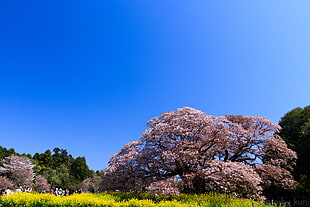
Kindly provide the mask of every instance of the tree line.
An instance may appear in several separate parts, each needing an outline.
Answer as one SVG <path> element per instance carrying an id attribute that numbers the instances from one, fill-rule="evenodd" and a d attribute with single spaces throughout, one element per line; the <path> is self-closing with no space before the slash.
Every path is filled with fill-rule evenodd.
<path id="1" fill-rule="evenodd" d="M 35 153 L 33 156 L 29 154 L 17 154 L 13 148 L 9 149 L 0 146 L 0 158 L 1 162 L 0 173 L 1 173 L 0 180 L 0 188 L 4 189 L 10 187 L 15 189 L 24 186 L 34 187 L 38 191 L 40 191 L 58 188 L 69 189 L 73 191 L 80 189 L 93 191 L 97 191 L 101 176 L 99 171 L 95 172 L 88 168 L 85 157 L 78 157 L 74 158 L 71 154 L 68 153 L 66 149 L 54 148 L 52 151 L 48 149 L 43 153 Z M 22 175 L 28 176 L 29 182 L 25 179 L 17 179 L 23 176 Z"/>
<path id="2" fill-rule="evenodd" d="M 84 157 L 73 158 L 65 149 L 56 148 L 32 155 L 16 153 L 14 149 L 7 149 L 0 146 L 0 188 L 10 187 L 31 186 L 39 190 L 46 188 L 54 188 L 59 187 L 73 190 L 82 188 L 93 191 L 116 191 L 155 192 L 157 194 L 202 193 L 213 191 L 260 200 L 265 199 L 288 200 L 310 198 L 310 106 L 302 108 L 295 108 L 284 115 L 278 125 L 265 118 L 239 115 L 210 116 L 199 110 L 188 107 L 184 107 L 176 111 L 164 112 L 158 117 L 152 118 L 147 124 L 148 128 L 138 140 L 128 143 L 117 153 L 111 157 L 108 167 L 101 172 L 89 170 Z"/>

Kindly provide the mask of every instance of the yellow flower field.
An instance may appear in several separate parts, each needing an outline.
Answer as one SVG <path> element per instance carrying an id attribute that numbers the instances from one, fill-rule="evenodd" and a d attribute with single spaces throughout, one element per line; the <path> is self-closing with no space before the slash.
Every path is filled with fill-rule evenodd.
<path id="1" fill-rule="evenodd" d="M 163 200 L 156 202 L 152 200 L 148 199 L 144 199 L 140 200 L 136 198 L 131 198 L 127 200 L 121 200 L 116 196 L 112 194 L 107 193 L 95 194 L 88 193 L 82 194 L 74 194 L 69 196 L 63 197 L 58 197 L 54 195 L 50 194 L 22 193 L 17 193 L 7 196 L 2 196 L 0 202 L 2 207 L 70 207 L 138 207 L 204 207 L 213 206 L 234 207 L 259 206 L 264 207 L 268 206 L 251 200 L 241 199 L 228 199 L 223 197 L 213 198 L 210 199 L 210 196 L 207 198 L 197 195 L 187 200 Z"/>

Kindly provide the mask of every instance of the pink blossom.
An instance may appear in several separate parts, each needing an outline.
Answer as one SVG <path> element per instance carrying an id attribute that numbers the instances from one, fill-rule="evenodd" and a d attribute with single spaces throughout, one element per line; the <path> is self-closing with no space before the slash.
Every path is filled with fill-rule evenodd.
<path id="1" fill-rule="evenodd" d="M 275 135 L 281 127 L 265 118 L 258 117 L 229 115 L 217 117 L 205 114 L 199 110 L 188 107 L 184 107 L 175 111 L 162 113 L 160 117 L 152 118 L 147 124 L 148 128 L 139 140 L 127 144 L 116 154 L 111 157 L 108 168 L 104 170 L 104 177 L 101 183 L 101 190 L 144 191 L 159 191 L 174 194 L 178 192 L 197 192 L 218 191 L 230 194 L 241 194 L 246 197 L 258 199 L 262 199 L 262 184 L 278 185 L 290 189 L 295 187 L 291 172 L 297 159 L 296 153 L 288 149 L 286 144 L 281 137 Z"/>

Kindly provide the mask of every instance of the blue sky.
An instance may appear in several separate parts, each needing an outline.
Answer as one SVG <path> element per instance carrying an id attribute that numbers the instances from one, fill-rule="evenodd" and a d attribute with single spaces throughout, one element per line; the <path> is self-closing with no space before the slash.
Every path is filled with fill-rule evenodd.
<path id="1" fill-rule="evenodd" d="M 14 148 L 17 152 L 33 154 L 57 147 L 66 149 L 74 156 L 85 156 L 91 169 L 101 170 L 106 167 L 110 156 L 120 150 L 125 143 L 139 139 L 147 121 L 163 112 L 173 110 L 185 106 L 193 107 L 212 115 L 237 114 L 266 117 L 277 123 L 284 114 L 296 107 L 303 107 L 310 104 L 310 23 L 310 1 L 241 1 L 163 0 L 153 1 L 137 0 L 123 1 L 119 0 L 107 1 L 59 1 L 1 1 L 0 9 L 0 145 L 7 148 Z"/>

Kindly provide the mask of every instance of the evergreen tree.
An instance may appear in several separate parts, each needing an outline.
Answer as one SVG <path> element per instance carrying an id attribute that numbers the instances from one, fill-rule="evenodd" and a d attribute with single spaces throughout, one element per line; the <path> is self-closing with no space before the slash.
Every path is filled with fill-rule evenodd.
<path id="1" fill-rule="evenodd" d="M 298 194 L 297 192 L 295 196 L 300 196 L 304 198 L 310 197 L 310 164 L 309 166 L 310 160 L 310 106 L 303 108 L 298 107 L 292 110 L 283 116 L 278 124 L 283 128 L 280 132 L 280 136 L 288 143 L 288 147 L 295 151 L 296 151 L 298 158 L 296 167 L 294 173 L 295 178 L 300 182 Z"/>
<path id="2" fill-rule="evenodd" d="M 81 182 L 85 179 L 89 177 L 90 173 L 90 171 L 86 163 L 86 161 L 84 157 L 77 157 L 73 162 L 71 166 L 71 174 L 74 178 L 76 181 Z"/>
<path id="3" fill-rule="evenodd" d="M 11 148 L 12 149 L 7 150 L 7 149 L 1 146 L 0 147 L 0 160 L 1 160 L 8 156 L 12 154 L 16 154 L 15 150 Z"/>

